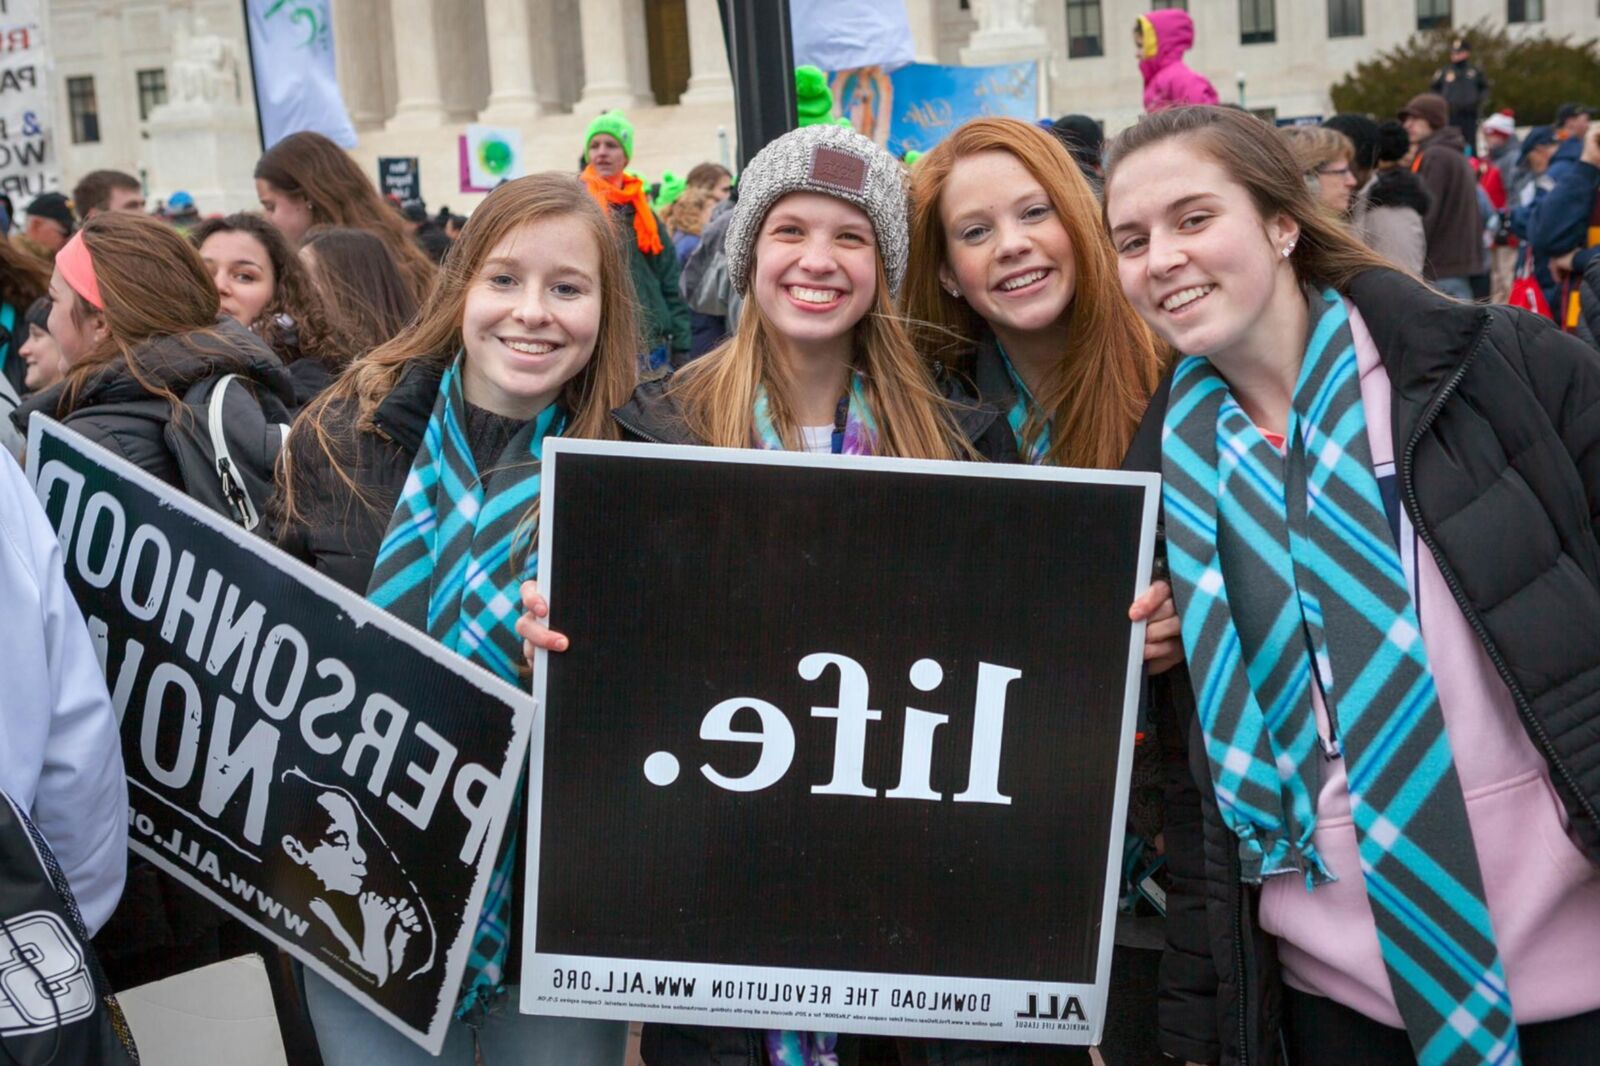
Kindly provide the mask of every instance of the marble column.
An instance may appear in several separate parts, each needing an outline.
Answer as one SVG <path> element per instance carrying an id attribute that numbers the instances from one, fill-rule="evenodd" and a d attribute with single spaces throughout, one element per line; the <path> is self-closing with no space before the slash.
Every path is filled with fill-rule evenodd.
<path id="1" fill-rule="evenodd" d="M 337 76 L 354 127 L 359 131 L 378 129 L 382 127 L 386 111 L 380 50 L 386 47 L 386 42 L 371 40 L 371 27 L 379 21 L 376 0 L 341 0 L 332 7 Z"/>
<path id="2" fill-rule="evenodd" d="M 587 0 L 581 5 L 580 24 L 585 80 L 582 93 L 574 109 L 578 113 L 589 115 L 612 108 L 628 109 L 646 105 L 652 101 L 636 87 L 634 52 L 645 47 L 646 34 L 639 0 Z"/>
<path id="3" fill-rule="evenodd" d="M 687 104 L 732 101 L 733 91 L 727 49 L 717 0 L 686 0 L 690 57 L 690 79 L 679 102 Z"/>
<path id="4" fill-rule="evenodd" d="M 435 0 L 390 0 L 392 33 L 396 64 L 398 90 L 394 113 L 386 128 L 393 129 L 437 128 L 446 124 L 447 116 L 442 97 L 439 57 L 434 26 Z"/>

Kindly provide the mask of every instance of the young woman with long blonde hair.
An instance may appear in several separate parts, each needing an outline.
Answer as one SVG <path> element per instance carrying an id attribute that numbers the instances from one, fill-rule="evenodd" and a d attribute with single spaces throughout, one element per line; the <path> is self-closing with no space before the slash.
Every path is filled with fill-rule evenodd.
<path id="1" fill-rule="evenodd" d="M 608 220 L 574 177 L 551 173 L 517 179 L 495 189 L 472 215 L 426 304 L 401 334 L 354 363 L 296 422 L 288 442 L 277 514 L 280 545 L 508 681 L 526 684 L 514 610 L 519 583 L 537 571 L 539 475 L 544 441 L 555 435 L 608 438 L 619 436 L 609 412 L 628 398 L 636 381 L 635 330 L 628 273 Z M 305 974 L 309 1007 L 328 1066 L 375 1062 L 472 1064 L 478 1047 L 490 1063 L 619 1063 L 624 1051 L 626 1024 L 528 1016 L 514 1011 L 517 953 L 511 942 L 520 913 L 515 832 L 507 832 L 477 932 L 457 1014 L 439 1061 L 429 1057 L 314 973 Z M 467 566 L 481 566 L 488 578 L 467 588 L 452 576 Z"/>

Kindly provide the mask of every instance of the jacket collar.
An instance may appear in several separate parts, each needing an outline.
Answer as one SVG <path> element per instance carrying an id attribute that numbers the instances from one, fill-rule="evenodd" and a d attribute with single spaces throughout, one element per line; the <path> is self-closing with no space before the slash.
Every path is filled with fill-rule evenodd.
<path id="1" fill-rule="evenodd" d="M 1385 269 L 1373 269 L 1359 274 L 1348 286 L 1347 295 L 1361 313 L 1388 373 L 1393 391 L 1410 405 L 1426 405 L 1451 372 L 1459 366 L 1488 317 L 1488 309 L 1451 300 L 1404 273 Z M 1397 432 L 1395 448 L 1403 447 L 1404 437 Z M 1400 412 L 1396 404 L 1396 430 L 1400 430 Z"/>
<path id="2" fill-rule="evenodd" d="M 436 402 L 441 380 L 448 365 L 425 359 L 418 359 L 406 365 L 393 389 L 378 405 L 373 414 L 373 426 L 409 453 L 419 450 Z"/>

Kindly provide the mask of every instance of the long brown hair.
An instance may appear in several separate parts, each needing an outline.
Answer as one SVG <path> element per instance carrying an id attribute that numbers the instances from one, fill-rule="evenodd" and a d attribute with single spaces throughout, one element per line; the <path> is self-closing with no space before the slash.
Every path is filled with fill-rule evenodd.
<path id="1" fill-rule="evenodd" d="M 418 306 L 387 246 L 371 232 L 350 227 L 316 226 L 308 231 L 302 241 L 302 252 L 309 250 L 317 266 L 311 272 L 330 318 L 339 324 L 342 333 L 349 337 L 354 355 L 359 357 L 398 335 L 415 314 Z"/>
<path id="2" fill-rule="evenodd" d="M 115 360 L 121 360 L 135 381 L 148 392 L 166 398 L 176 412 L 182 404 L 178 396 L 160 381 L 160 367 L 145 362 L 165 358 L 146 343 L 160 337 L 179 336 L 201 353 L 225 361 L 227 346 L 203 344 L 203 338 L 214 333 L 219 312 L 219 299 L 215 284 L 194 247 L 170 225 L 147 215 L 102 212 L 85 223 L 80 231 L 90 257 L 102 302 L 106 334 L 66 374 L 57 412 L 61 416 L 72 410 L 85 382 Z M 76 294 L 70 311 L 75 322 L 83 323 L 97 311 Z"/>
<path id="3" fill-rule="evenodd" d="M 375 187 L 350 156 L 328 138 L 312 131 L 302 131 L 281 139 L 259 159 L 253 175 L 286 194 L 300 196 L 309 202 L 313 223 L 351 226 L 368 230 L 379 236 L 394 255 L 418 302 L 426 298 L 437 269 L 407 231 L 399 215 L 384 203 Z"/>
<path id="4" fill-rule="evenodd" d="M 301 485 L 291 457 L 302 448 L 323 455 L 345 488 L 355 497 L 366 501 L 362 488 L 347 474 L 355 433 L 374 432 L 373 414 L 413 362 L 446 368 L 461 350 L 463 313 L 468 292 L 494 248 L 517 227 L 550 219 L 573 217 L 584 222 L 600 253 L 601 318 L 594 353 L 584 368 L 564 385 L 561 400 L 571 416 L 566 436 L 615 440 L 619 434 L 609 412 L 629 400 L 637 379 L 637 350 L 632 288 L 628 268 L 609 221 L 581 183 L 571 174 L 551 172 L 519 178 L 497 187 L 471 215 L 420 312 L 398 335 L 357 360 L 295 420 L 279 471 L 285 517 L 297 515 L 296 491 L 317 499 L 310 485 Z"/>
<path id="5" fill-rule="evenodd" d="M 247 326 L 288 362 L 292 356 L 313 358 L 336 373 L 356 354 L 352 339 L 342 335 L 330 320 L 321 297 L 300 260 L 278 229 L 258 214 L 238 213 L 224 217 L 205 220 L 189 232 L 189 239 L 198 252 L 209 237 L 221 233 L 240 233 L 254 238 L 266 251 L 273 277 L 273 295 L 256 320 Z M 279 318 L 286 315 L 291 324 L 285 325 Z"/>
<path id="6" fill-rule="evenodd" d="M 938 275 L 946 261 L 947 239 L 940 213 L 940 199 L 956 162 L 981 152 L 1006 151 L 1025 167 L 1044 190 L 1069 237 L 1075 260 L 1075 294 L 1069 306 L 1060 357 L 1040 391 L 1039 405 L 1051 414 L 1054 431 L 1048 459 L 1054 465 L 1111 469 L 1121 463 L 1160 377 L 1163 348 L 1121 292 L 1114 255 L 1102 228 L 1097 198 L 1058 139 L 1036 126 L 1013 119 L 981 118 L 964 124 L 918 160 L 912 172 L 911 250 L 903 305 L 923 355 L 970 374 L 971 354 L 988 326 L 970 304 L 945 292 Z"/>
<path id="7" fill-rule="evenodd" d="M 0 237 L 0 300 L 13 305 L 19 314 L 40 297 L 47 295 L 51 276 L 50 264 Z"/>
<path id="8" fill-rule="evenodd" d="M 1304 178 L 1300 167 L 1275 128 L 1255 116 L 1234 109 L 1208 105 L 1171 108 L 1149 116 L 1116 136 L 1107 153 L 1105 195 L 1109 205 L 1117 166 L 1137 152 L 1178 137 L 1187 140 L 1219 166 L 1247 192 L 1263 220 L 1286 215 L 1299 226 L 1299 234 L 1289 259 L 1300 283 L 1346 291 L 1356 276 L 1370 269 L 1401 269 L 1362 244 L 1322 205 Z"/>
<path id="9" fill-rule="evenodd" d="M 710 445 L 749 448 L 754 431 L 753 411 L 758 385 L 766 385 L 771 418 L 787 449 L 798 448 L 799 431 L 791 400 L 794 387 L 786 360 L 780 356 L 775 329 L 754 298 L 745 301 L 734 336 L 710 353 L 693 361 L 673 376 L 671 388 L 689 431 Z M 854 330 L 854 367 L 864 379 L 868 405 L 878 425 L 877 455 L 942 459 L 966 457 L 970 452 L 893 306 L 880 253 L 878 257 L 875 301 Z"/>

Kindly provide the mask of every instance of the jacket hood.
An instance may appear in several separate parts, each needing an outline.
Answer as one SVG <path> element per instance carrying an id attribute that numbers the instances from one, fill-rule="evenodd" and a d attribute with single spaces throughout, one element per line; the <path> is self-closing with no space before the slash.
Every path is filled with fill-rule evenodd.
<path id="1" fill-rule="evenodd" d="M 1404 168 L 1379 172 L 1365 196 L 1368 209 L 1386 207 L 1409 208 L 1424 216 L 1432 200 L 1426 189 L 1414 174 Z"/>
<path id="2" fill-rule="evenodd" d="M 234 320 L 225 316 L 211 329 L 152 338 L 137 348 L 142 379 L 182 396 L 188 388 L 209 377 L 232 372 L 251 380 L 282 403 L 285 412 L 295 409 L 294 380 L 277 355 L 261 339 Z M 143 404 L 156 400 L 164 409 L 166 401 L 147 390 L 120 355 L 87 378 L 74 401 L 74 411 L 90 407 Z M 60 384 L 29 397 L 12 416 L 20 427 L 34 410 L 55 414 L 65 385 Z"/>
<path id="3" fill-rule="evenodd" d="M 1437 130 L 1422 142 L 1420 147 L 1424 149 L 1438 147 L 1448 148 L 1458 152 L 1464 152 L 1466 143 L 1460 130 L 1454 126 L 1447 125 Z"/>
<path id="4" fill-rule="evenodd" d="M 1139 17 L 1138 22 L 1142 37 L 1140 70 L 1146 84 L 1160 71 L 1180 60 L 1194 42 L 1194 26 L 1189 13 L 1179 9 L 1166 9 L 1150 12 Z"/>

